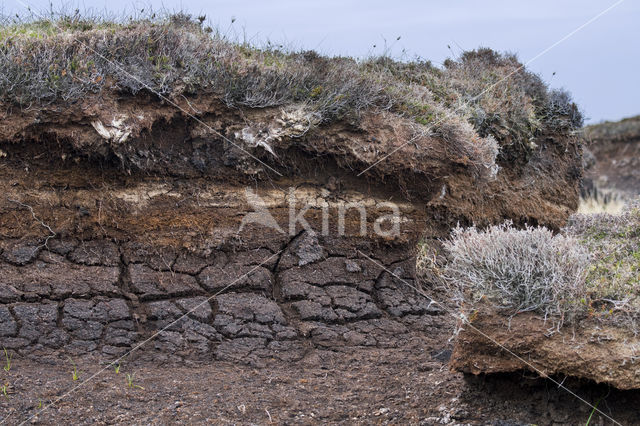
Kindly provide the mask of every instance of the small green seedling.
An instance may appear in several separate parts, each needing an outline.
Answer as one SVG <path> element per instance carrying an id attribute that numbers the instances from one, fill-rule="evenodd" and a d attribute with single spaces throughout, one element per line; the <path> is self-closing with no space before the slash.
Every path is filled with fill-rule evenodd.
<path id="1" fill-rule="evenodd" d="M 144 387 L 134 384 L 135 374 L 136 373 L 132 374 L 127 373 L 126 375 L 126 379 L 127 385 L 129 388 L 137 388 L 143 390 L 144 390 Z"/>
<path id="2" fill-rule="evenodd" d="M 73 367 L 73 371 L 72 375 L 73 381 L 77 381 L 79 378 L 79 372 L 77 369 L 77 367 L 73 360 L 69 357 L 68 358 L 71 363 Z"/>
<path id="3" fill-rule="evenodd" d="M 119 374 L 121 366 L 119 363 L 114 365 L 114 369 L 116 374 Z"/>
<path id="4" fill-rule="evenodd" d="M 9 372 L 11 368 L 11 363 L 12 355 L 9 355 L 7 350 L 5 349 L 7 348 L 3 348 L 4 353 L 5 357 L 5 363 L 4 368 L 3 366 L 4 371 Z"/>
<path id="5" fill-rule="evenodd" d="M 8 399 L 9 398 L 8 393 L 8 386 L 9 385 L 5 384 L 0 387 L 0 391 L 1 391 L 4 397 Z"/>
<path id="6" fill-rule="evenodd" d="M 42 408 L 43 404 L 41 399 L 40 398 L 38 404 L 37 409 L 40 410 Z"/>
<path id="7" fill-rule="evenodd" d="M 593 407 L 593 409 L 590 414 L 588 418 L 585 426 L 589 426 L 590 423 L 594 414 L 597 410 L 597 408 L 602 398 L 600 398 L 595 404 Z"/>

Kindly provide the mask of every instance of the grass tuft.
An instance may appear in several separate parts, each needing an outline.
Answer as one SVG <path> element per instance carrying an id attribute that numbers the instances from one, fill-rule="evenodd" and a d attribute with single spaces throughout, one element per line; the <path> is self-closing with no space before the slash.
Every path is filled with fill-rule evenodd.
<path id="1" fill-rule="evenodd" d="M 566 232 L 579 238 L 582 245 L 588 248 L 593 257 L 586 279 L 589 296 L 589 313 L 611 320 L 632 330 L 637 334 L 640 317 L 640 198 L 627 204 L 620 214 L 601 213 L 588 215 L 573 215 Z"/>
<path id="2" fill-rule="evenodd" d="M 134 383 L 135 377 L 135 373 L 129 374 L 131 373 L 127 373 L 125 378 L 126 378 L 127 387 L 129 388 L 138 389 L 144 390 L 144 387 L 141 386 Z"/>
<path id="3" fill-rule="evenodd" d="M 79 372 L 75 363 L 70 357 L 67 357 L 72 366 L 72 380 L 75 381 L 79 380 Z"/>
<path id="4" fill-rule="evenodd" d="M 5 360 L 5 366 L 4 364 L 3 369 L 5 372 L 9 372 L 11 370 L 12 364 L 12 355 L 9 354 L 6 348 L 3 347 L 3 349 Z"/>

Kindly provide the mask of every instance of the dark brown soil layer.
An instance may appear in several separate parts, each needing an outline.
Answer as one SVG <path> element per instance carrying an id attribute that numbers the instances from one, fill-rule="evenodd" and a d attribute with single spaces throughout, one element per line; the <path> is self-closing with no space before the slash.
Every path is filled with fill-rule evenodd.
<path id="1" fill-rule="evenodd" d="M 408 145 L 413 125 L 403 118 L 382 114 L 366 114 L 359 123 L 336 123 L 301 136 L 285 133 L 270 139 L 275 155 L 247 142 L 283 129 L 279 110 L 234 111 L 206 99 L 195 99 L 209 129 L 180 115 L 177 109 L 143 98 L 106 97 L 100 100 L 105 109 L 96 109 L 95 103 L 73 105 L 65 115 L 53 109 L 16 116 L 2 127 L 3 154 L 0 170 L 0 318 L 0 345 L 23 355 L 99 353 L 116 358 L 161 329 L 163 333 L 147 350 L 151 359 L 179 358 L 251 361 L 275 356 L 289 360 L 300 359 L 308 346 L 381 345 L 399 347 L 406 316 L 428 320 L 432 312 L 396 276 L 414 283 L 416 243 L 420 240 L 446 236 L 453 224 L 496 223 L 507 219 L 559 228 L 576 205 L 581 152 L 578 141 L 567 135 L 549 135 L 544 146 L 529 160 L 505 163 L 492 178 L 449 148 L 446 140 L 426 135 Z M 257 212 L 250 194 L 258 196 L 275 227 L 245 220 Z M 377 222 L 390 213 L 388 203 L 397 207 L 398 231 L 392 235 L 376 231 L 394 226 Z M 118 114 L 129 116 L 128 138 L 114 140 L 98 121 L 115 132 L 123 123 Z M 251 152 L 282 172 L 280 176 L 250 156 Z M 311 229 L 290 219 L 301 216 Z M 370 173 L 358 174 L 372 165 Z"/>
<path id="2" fill-rule="evenodd" d="M 11 389 L 8 397 L 0 396 L 0 421 L 13 425 L 25 421 L 37 424 L 208 424 L 316 424 L 320 423 L 363 424 L 382 424 L 575 425 L 586 424 L 592 409 L 551 382 L 526 374 L 469 377 L 448 371 L 447 362 L 451 349 L 448 340 L 453 318 L 438 315 L 398 348 L 360 347 L 343 350 L 313 349 L 296 362 L 268 360 L 260 367 L 222 361 L 199 363 L 190 361 L 158 363 L 136 361 L 124 363 L 118 374 L 110 367 L 88 380 L 102 369 L 101 360 L 88 358 L 78 361 L 79 381 L 72 380 L 73 368 L 68 360 L 35 361 L 16 357 L 9 373 L 0 371 L 0 376 Z M 630 425 L 640 423 L 640 393 L 636 391 L 619 391 L 568 378 L 562 383 L 590 402 L 621 423 Z M 590 425 L 612 424 L 595 413 Z M 134 375 L 133 387 L 128 386 L 126 374 Z"/>

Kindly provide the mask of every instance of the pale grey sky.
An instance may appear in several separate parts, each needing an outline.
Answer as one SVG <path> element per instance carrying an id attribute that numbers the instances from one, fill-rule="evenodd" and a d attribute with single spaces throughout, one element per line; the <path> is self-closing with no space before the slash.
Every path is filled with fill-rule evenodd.
<path id="1" fill-rule="evenodd" d="M 248 38 L 259 44 L 268 39 L 294 48 L 313 49 L 331 55 L 364 56 L 383 53 L 386 46 L 393 56 L 411 58 L 419 56 L 439 64 L 446 58 L 480 46 L 516 53 L 522 61 L 526 62 L 612 5 L 617 0 L 484 0 L 364 0 L 329 0 L 315 1 L 293 0 L 194 0 L 186 1 L 172 0 L 130 1 L 126 0 L 66 1 L 53 0 L 54 7 L 106 10 L 120 15 L 144 8 L 182 10 L 196 15 L 204 14 L 224 32 Z M 585 113 L 588 122 L 619 119 L 640 113 L 640 0 L 625 0 L 619 5 L 531 63 L 528 68 L 541 75 L 552 87 L 561 87 L 570 91 Z M 26 12 L 22 2 L 41 12 L 49 9 L 49 0 L 4 0 L 4 13 Z"/>

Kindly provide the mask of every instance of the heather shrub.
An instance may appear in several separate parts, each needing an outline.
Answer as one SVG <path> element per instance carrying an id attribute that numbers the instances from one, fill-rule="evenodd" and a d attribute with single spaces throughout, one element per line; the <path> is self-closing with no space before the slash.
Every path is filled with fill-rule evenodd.
<path id="1" fill-rule="evenodd" d="M 458 228 L 454 230 L 450 239 L 443 244 L 449 256 L 444 272 L 444 277 L 449 289 L 454 292 L 459 302 L 463 302 L 467 309 L 472 309 L 480 303 L 488 303 L 503 313 L 510 316 L 529 311 L 541 314 L 546 318 L 552 317 L 559 327 L 565 321 L 572 321 L 586 310 L 585 276 L 589 265 L 590 254 L 574 237 L 554 234 L 544 227 L 527 227 L 523 229 L 515 229 L 510 222 L 481 231 L 474 227 L 466 229 Z"/>
<path id="2" fill-rule="evenodd" d="M 193 20 L 188 15 L 180 14 L 118 23 L 84 18 L 78 15 L 60 17 L 56 20 L 9 24 L 5 21 L 0 30 L 0 100 L 23 107 L 60 102 L 75 102 L 85 94 L 111 88 L 133 95 L 146 88 L 170 98 L 184 94 L 211 94 L 232 107 L 266 108 L 297 102 L 306 103 L 320 122 L 357 115 L 365 109 L 388 109 L 393 102 L 379 79 L 368 77 L 359 71 L 358 64 L 352 59 L 331 61 L 331 66 L 321 70 L 313 55 L 282 52 L 274 47 L 258 49 L 247 44 L 234 42 Z"/>
<path id="3" fill-rule="evenodd" d="M 481 48 L 476 50 L 464 52 L 458 61 L 446 61 L 442 79 L 452 90 L 447 91 L 458 94 L 459 99 L 452 95 L 451 102 L 464 102 L 467 116 L 481 136 L 492 135 L 504 146 L 511 146 L 517 150 L 530 150 L 541 131 L 545 129 L 562 130 L 581 128 L 584 121 L 579 110 L 566 91 L 549 89 L 539 76 L 526 70 L 514 54 L 499 54 L 490 49 Z"/>

